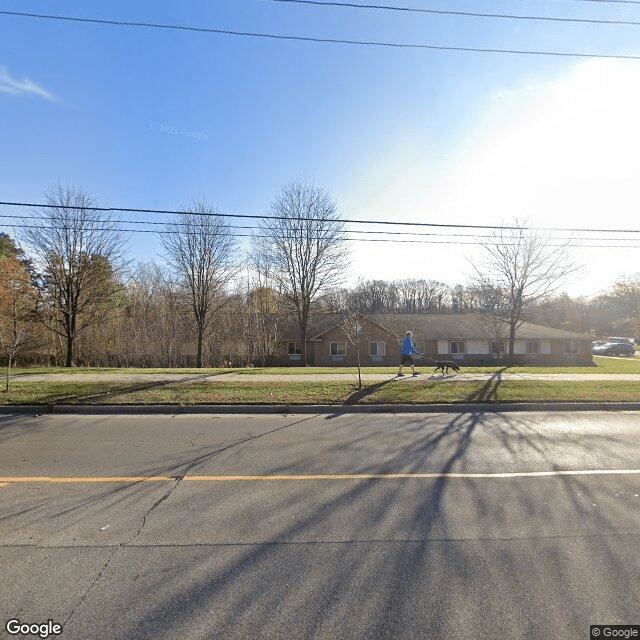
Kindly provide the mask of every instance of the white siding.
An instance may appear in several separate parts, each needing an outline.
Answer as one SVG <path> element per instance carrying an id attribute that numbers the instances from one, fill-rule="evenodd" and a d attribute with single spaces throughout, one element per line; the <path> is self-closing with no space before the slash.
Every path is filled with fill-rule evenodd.
<path id="1" fill-rule="evenodd" d="M 514 343 L 514 354 L 527 354 L 526 347 L 526 343 L 531 340 L 516 339 Z M 551 354 L 551 341 L 547 339 L 539 340 L 538 341 L 540 344 L 540 355 Z M 536 355 L 534 354 L 528 354 L 529 355 Z"/>
<path id="2" fill-rule="evenodd" d="M 481 341 L 473 340 L 466 341 L 468 354 L 489 354 L 489 347 L 487 343 Z"/>

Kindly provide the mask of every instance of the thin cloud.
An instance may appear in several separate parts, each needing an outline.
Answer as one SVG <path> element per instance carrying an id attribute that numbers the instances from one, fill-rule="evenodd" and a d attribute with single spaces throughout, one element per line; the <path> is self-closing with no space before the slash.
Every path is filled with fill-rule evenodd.
<path id="1" fill-rule="evenodd" d="M 0 67 L 0 94 L 5 94 L 17 96 L 28 95 L 34 95 L 52 102 L 57 102 L 55 95 L 26 78 L 18 79 L 13 78 L 4 67 Z"/>

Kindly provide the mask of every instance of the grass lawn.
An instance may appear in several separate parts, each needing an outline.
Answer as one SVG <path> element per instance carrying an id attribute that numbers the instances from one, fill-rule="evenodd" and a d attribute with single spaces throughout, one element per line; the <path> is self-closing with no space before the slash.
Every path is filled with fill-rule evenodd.
<path id="1" fill-rule="evenodd" d="M 575 402 L 640 401 L 640 382 L 588 382 L 508 381 L 497 384 L 490 382 L 481 383 L 434 381 L 419 381 L 411 385 L 395 385 L 391 388 L 386 386 L 379 389 L 374 395 L 363 398 L 364 402 L 417 404 L 434 403 L 497 402 L 519 402 L 536 401 Z"/>
<path id="2" fill-rule="evenodd" d="M 588 382 L 506 381 L 469 382 L 446 380 L 388 381 L 366 385 L 358 392 L 356 384 L 348 382 L 238 382 L 216 382 L 189 384 L 156 382 L 152 383 L 42 382 L 14 381 L 9 392 L 0 392 L 0 405 L 59 404 L 116 404 L 123 405 L 166 404 L 187 405 L 210 404 L 416 404 L 443 403 L 543 401 L 640 401 L 640 382 Z"/>

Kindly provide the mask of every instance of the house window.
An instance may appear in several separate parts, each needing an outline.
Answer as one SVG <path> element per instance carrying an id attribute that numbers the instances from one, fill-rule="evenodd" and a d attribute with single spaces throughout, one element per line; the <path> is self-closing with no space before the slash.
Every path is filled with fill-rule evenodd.
<path id="1" fill-rule="evenodd" d="M 539 354 L 540 352 L 540 342 L 538 341 L 527 341 L 526 344 L 526 353 L 529 354 Z"/>
<path id="2" fill-rule="evenodd" d="M 288 354 L 291 355 L 300 355 L 302 354 L 302 350 L 300 342 L 289 342 L 288 345 Z"/>
<path id="3" fill-rule="evenodd" d="M 580 350 L 578 342 L 574 341 L 564 341 L 564 354 L 579 354 Z"/>
<path id="4" fill-rule="evenodd" d="M 330 356 L 346 356 L 346 342 L 330 342 Z"/>
<path id="5" fill-rule="evenodd" d="M 450 354 L 462 354 L 466 353 L 466 345 L 464 341 L 455 340 L 457 341 L 450 341 Z"/>
<path id="6" fill-rule="evenodd" d="M 498 341 L 492 341 L 490 345 L 490 353 L 494 354 L 498 354 L 506 352 L 505 351 L 505 347 L 503 339 Z"/>
<path id="7" fill-rule="evenodd" d="M 424 354 L 425 352 L 425 341 L 423 340 L 414 340 L 413 343 L 414 347 L 420 354 Z"/>
<path id="8" fill-rule="evenodd" d="M 386 344 L 383 342 L 369 342 L 369 355 L 373 357 L 380 356 L 385 356 L 386 348 Z"/>

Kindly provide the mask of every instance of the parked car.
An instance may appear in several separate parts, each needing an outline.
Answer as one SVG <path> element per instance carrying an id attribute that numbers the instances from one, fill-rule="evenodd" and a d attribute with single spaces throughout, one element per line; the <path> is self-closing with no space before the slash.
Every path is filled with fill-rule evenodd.
<path id="1" fill-rule="evenodd" d="M 595 355 L 604 355 L 621 356 L 619 355 L 632 356 L 635 354 L 635 345 L 628 341 L 620 342 L 613 342 L 609 341 L 603 344 L 597 345 L 592 348 L 592 353 Z"/>

